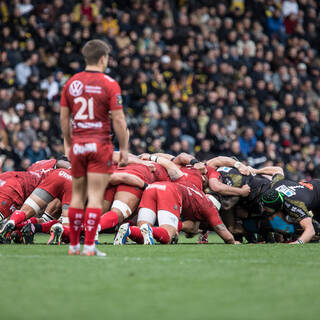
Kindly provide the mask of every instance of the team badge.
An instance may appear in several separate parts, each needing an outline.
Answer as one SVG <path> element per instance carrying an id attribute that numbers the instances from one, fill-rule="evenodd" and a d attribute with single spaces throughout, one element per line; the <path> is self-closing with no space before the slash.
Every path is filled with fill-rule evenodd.
<path id="1" fill-rule="evenodd" d="M 176 204 L 174 207 L 174 210 L 177 210 L 178 208 Z"/>
<path id="2" fill-rule="evenodd" d="M 76 97 L 81 95 L 83 91 L 83 85 L 81 81 L 77 80 L 76 80 L 72 82 L 69 87 L 69 92 L 71 95 Z"/>
<path id="3" fill-rule="evenodd" d="M 117 103 L 118 105 L 122 105 L 123 103 L 122 95 L 118 94 L 120 95 L 117 95 Z"/>
<path id="4" fill-rule="evenodd" d="M 107 163 L 107 167 L 110 167 L 111 165 L 111 161 L 108 161 Z"/>
<path id="5" fill-rule="evenodd" d="M 6 201 L 2 201 L 2 205 L 4 206 L 8 203 Z"/>

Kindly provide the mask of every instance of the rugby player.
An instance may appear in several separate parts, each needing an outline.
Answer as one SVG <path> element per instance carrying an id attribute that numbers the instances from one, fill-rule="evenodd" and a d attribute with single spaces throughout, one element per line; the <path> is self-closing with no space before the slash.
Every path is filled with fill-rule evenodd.
<path id="1" fill-rule="evenodd" d="M 212 201 L 212 196 L 207 197 L 202 191 L 202 177 L 198 170 L 194 169 L 179 168 L 171 161 L 165 158 L 156 156 L 150 160 L 155 161 L 166 168 L 170 177 L 173 182 L 160 182 L 149 185 L 144 192 L 139 206 L 138 221 L 138 227 L 130 227 L 128 223 L 121 226 L 115 239 L 115 244 L 125 244 L 128 235 L 133 240 L 137 242 L 152 245 L 155 239 L 161 243 L 166 244 L 174 237 L 178 230 L 180 214 L 184 215 L 191 220 L 207 220 L 217 233 L 223 238 L 226 243 L 236 243 L 232 235 L 224 226 L 215 207 L 216 200 Z M 152 227 L 157 220 L 160 227 Z"/>
<path id="2" fill-rule="evenodd" d="M 0 222 L 5 219 L 9 217 L 15 210 L 21 207 L 21 206 L 31 193 L 43 179 L 47 176 L 48 172 L 33 171 L 23 172 L 13 171 L 0 174 Z M 0 235 L 2 235 L 2 229 Z"/>
<path id="3" fill-rule="evenodd" d="M 122 100 L 120 87 L 114 79 L 104 74 L 108 64 L 109 46 L 101 40 L 90 40 L 84 46 L 82 51 L 86 64 L 85 70 L 73 76 L 64 86 L 60 103 L 61 107 L 60 118 L 66 152 L 72 164 L 72 199 L 68 214 L 70 226 L 70 240 L 69 255 L 80 254 L 80 237 L 81 225 L 84 224 L 85 230 L 85 240 L 82 255 L 90 256 L 95 255 L 105 256 L 95 248 L 94 240 L 102 212 L 103 200 L 104 193 L 109 181 L 109 177 L 112 172 L 112 158 L 113 148 L 110 136 L 110 126 L 109 111 L 111 112 L 113 128 L 118 139 L 120 150 L 119 166 L 125 166 L 128 161 L 128 136 L 126 122 L 122 107 Z M 70 125 L 70 116 L 73 122 L 72 135 Z M 86 193 L 88 197 L 88 202 L 85 209 L 85 205 Z"/>
<path id="4" fill-rule="evenodd" d="M 36 187 L 22 205 L 20 210 L 15 210 L 10 218 L 4 226 L 0 236 L 5 237 L 10 232 L 14 230 L 17 225 L 39 213 L 41 209 L 47 206 L 50 202 L 56 198 L 62 203 L 62 212 L 65 211 L 65 214 L 71 199 L 71 192 L 72 188 L 71 183 L 72 178 L 70 174 L 70 170 L 64 169 L 56 169 L 47 173 L 47 175 Z"/>
<path id="5" fill-rule="evenodd" d="M 264 192 L 261 196 L 261 202 L 264 212 L 269 216 L 273 216 L 279 211 L 281 211 L 290 218 L 291 222 L 298 224 L 302 227 L 303 231 L 302 233 L 296 241 L 290 242 L 293 244 L 303 244 L 309 242 L 316 233 L 312 220 L 313 215 L 312 210 L 317 210 L 320 206 L 320 179 L 315 179 L 308 182 L 296 182 L 286 179 L 282 174 L 278 174 L 273 177 L 270 189 Z"/>

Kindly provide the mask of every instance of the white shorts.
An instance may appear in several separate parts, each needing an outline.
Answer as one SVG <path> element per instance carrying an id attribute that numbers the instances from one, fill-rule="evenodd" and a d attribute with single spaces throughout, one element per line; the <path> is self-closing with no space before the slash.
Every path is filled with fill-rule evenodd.
<path id="1" fill-rule="evenodd" d="M 159 210 L 157 214 L 154 211 L 147 208 L 142 208 L 139 210 L 137 222 L 142 221 L 146 221 L 152 225 L 156 224 L 155 223 L 157 219 L 158 221 L 159 226 L 166 224 L 172 226 L 177 229 L 179 220 L 178 220 L 177 216 L 172 213 L 168 211 L 163 210 Z"/>

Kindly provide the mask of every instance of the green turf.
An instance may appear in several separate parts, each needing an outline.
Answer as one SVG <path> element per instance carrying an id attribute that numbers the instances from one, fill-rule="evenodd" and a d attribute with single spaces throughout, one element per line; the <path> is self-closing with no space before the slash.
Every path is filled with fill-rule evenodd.
<path id="1" fill-rule="evenodd" d="M 108 258 L 67 256 L 67 246 L 46 246 L 37 244 L 28 246 L 20 245 L 0 245 L 1 287 L 0 319 L 40 319 L 69 319 L 73 320 L 114 319 L 185 319 L 238 319 L 275 319 L 319 319 L 320 307 L 318 303 L 320 259 L 318 244 L 309 244 L 301 246 L 281 245 L 241 245 L 237 246 L 217 244 L 200 245 L 182 244 L 174 246 L 158 246 L 149 247 L 134 245 L 119 247 L 101 244 L 100 249 L 108 253 Z M 37 242 L 44 242 L 48 238 L 38 235 Z M 101 241 L 111 241 L 111 236 L 103 235 Z M 180 238 L 180 242 L 193 242 L 196 240 Z M 208 241 L 214 242 L 218 240 L 211 234 Z"/>

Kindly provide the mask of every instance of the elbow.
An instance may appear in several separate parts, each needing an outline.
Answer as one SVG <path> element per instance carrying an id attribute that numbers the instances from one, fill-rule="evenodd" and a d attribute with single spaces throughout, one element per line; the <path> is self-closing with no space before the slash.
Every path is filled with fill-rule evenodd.
<path id="1" fill-rule="evenodd" d="M 210 189 L 214 192 L 220 193 L 222 190 L 221 186 L 217 183 L 213 182 L 210 182 L 209 180 L 209 185 Z"/>
<path id="2" fill-rule="evenodd" d="M 313 226 L 311 230 L 310 229 L 310 234 L 311 238 L 315 236 L 316 234 Z"/>
<path id="3" fill-rule="evenodd" d="M 281 167 L 277 167 L 276 175 L 277 174 L 284 175 L 284 172 L 282 168 Z"/>

